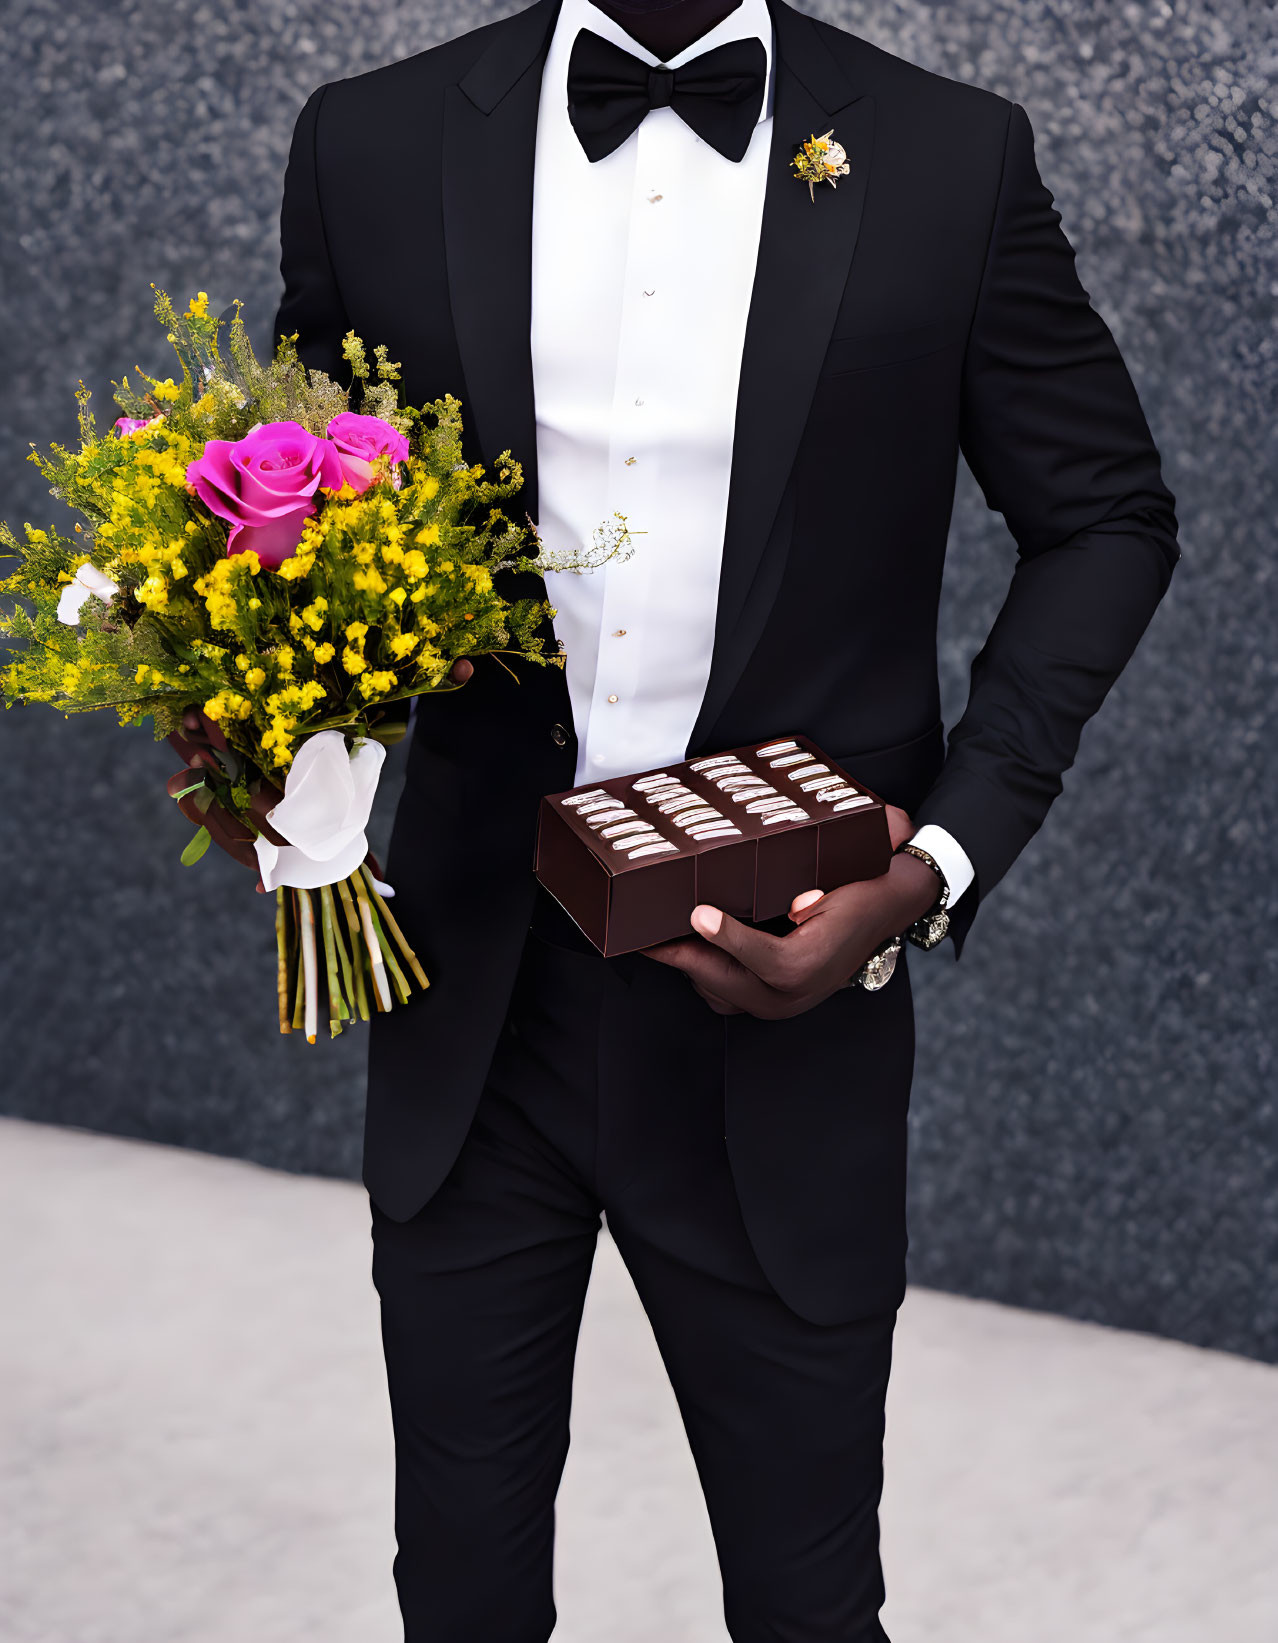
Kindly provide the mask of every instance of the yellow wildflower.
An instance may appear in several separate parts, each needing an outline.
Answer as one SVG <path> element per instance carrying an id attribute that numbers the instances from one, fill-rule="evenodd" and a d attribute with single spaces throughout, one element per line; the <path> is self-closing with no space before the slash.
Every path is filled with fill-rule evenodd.
<path id="1" fill-rule="evenodd" d="M 200 291 L 196 297 L 190 299 L 187 312 L 189 317 L 207 317 L 209 300 L 207 292 Z"/>
<path id="2" fill-rule="evenodd" d="M 314 565 L 314 552 L 304 552 L 300 549 L 290 557 L 284 560 L 278 568 L 277 574 L 285 580 L 299 581 L 308 576 Z"/>
<path id="3" fill-rule="evenodd" d="M 322 665 L 332 660 L 335 653 L 335 647 L 330 643 L 326 642 L 315 647 L 314 658 L 316 663 Z"/>
<path id="4" fill-rule="evenodd" d="M 390 649 L 395 659 L 402 660 L 408 656 L 420 640 L 421 635 L 417 633 L 408 633 L 399 635 L 390 641 Z"/>
<path id="5" fill-rule="evenodd" d="M 261 667 L 254 667 L 249 669 L 245 676 L 246 687 L 254 691 L 258 690 L 265 683 L 267 675 Z"/>
<path id="6" fill-rule="evenodd" d="M 344 649 L 342 659 L 343 666 L 348 673 L 355 675 L 367 668 L 368 664 L 364 656 L 349 646 Z"/>
<path id="7" fill-rule="evenodd" d="M 150 609 L 160 609 L 168 604 L 168 587 L 163 577 L 153 574 L 146 578 L 137 591 L 137 599 Z"/>
<path id="8" fill-rule="evenodd" d="M 440 526 L 436 523 L 432 523 L 421 530 L 414 536 L 414 541 L 421 546 L 429 546 L 438 545 L 441 539 Z"/>
<path id="9" fill-rule="evenodd" d="M 362 642 L 368 632 L 368 625 L 361 621 L 353 621 L 345 626 L 345 637 L 353 643 Z"/>

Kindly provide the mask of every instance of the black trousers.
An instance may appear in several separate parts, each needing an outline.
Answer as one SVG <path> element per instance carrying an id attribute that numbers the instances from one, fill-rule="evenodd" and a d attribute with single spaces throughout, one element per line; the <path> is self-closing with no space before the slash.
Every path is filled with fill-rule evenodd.
<path id="1" fill-rule="evenodd" d="M 724 1144 L 722 1023 L 680 975 L 638 955 L 610 961 L 530 936 L 506 1029 L 474 1121 L 456 1165 L 425 1209 L 402 1224 L 373 1209 L 374 1277 L 380 1298 L 397 1456 L 395 1574 L 408 1643 L 546 1643 L 555 1625 L 552 1579 L 554 1500 L 567 1452 L 573 1356 L 602 1211 L 646 1310 L 677 1398 L 709 1510 L 722 1574 L 727 1628 L 735 1643 L 883 1643 L 878 1529 L 883 1421 L 895 1313 L 825 1327 L 802 1320 L 775 1295 L 754 1257 L 734 1193 Z M 777 1090 L 777 1124 L 785 1123 L 785 1089 Z M 423 1069 L 422 1100 L 430 1100 L 429 1069 Z"/>

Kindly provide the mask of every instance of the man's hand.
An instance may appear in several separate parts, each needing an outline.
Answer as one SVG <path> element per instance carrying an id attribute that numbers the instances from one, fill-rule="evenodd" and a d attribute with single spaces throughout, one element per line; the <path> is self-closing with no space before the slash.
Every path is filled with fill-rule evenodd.
<path id="1" fill-rule="evenodd" d="M 183 715 L 183 732 L 170 734 L 168 741 L 186 762 L 185 767 L 167 779 L 166 791 L 175 798 L 182 813 L 193 825 L 207 827 L 211 840 L 240 864 L 258 873 L 258 860 L 252 843 L 256 835 L 241 819 L 218 803 L 210 787 L 180 795 L 198 781 L 202 770 L 224 773 L 220 755 L 229 749 L 220 727 L 197 708 L 188 708 Z M 249 812 L 257 829 L 278 845 L 287 842 L 270 827 L 264 817 L 283 797 L 282 791 L 264 780 L 251 798 Z M 259 875 L 258 890 L 263 890 Z"/>
<path id="2" fill-rule="evenodd" d="M 176 800 L 183 815 L 197 826 L 207 827 L 211 840 L 238 863 L 258 873 L 258 861 L 253 845 L 255 831 L 212 798 L 211 788 L 177 797 L 199 780 L 200 770 L 225 773 L 220 756 L 228 751 L 227 741 L 219 726 L 199 709 L 191 706 L 183 714 L 183 732 L 170 734 L 167 741 L 185 761 L 185 767 L 167 779 L 166 790 Z M 265 817 L 284 797 L 281 790 L 263 778 L 250 798 L 249 813 L 256 830 L 280 847 L 288 842 L 271 828 Z M 453 664 L 447 679 L 455 685 L 463 685 L 474 673 L 474 665 L 464 657 Z M 378 878 L 382 874 L 371 853 L 369 859 Z M 258 892 L 264 890 L 259 877 Z"/>
<path id="3" fill-rule="evenodd" d="M 696 934 L 644 950 L 648 957 L 684 971 L 703 998 L 720 1014 L 747 1013 L 766 1019 L 782 1019 L 803 1013 L 844 985 L 883 941 L 900 933 L 929 910 L 937 899 L 937 877 L 925 863 L 908 854 L 894 855 L 888 871 L 878 878 L 847 885 L 827 894 L 815 889 L 796 897 L 788 914 L 797 928 L 781 938 L 752 928 L 710 906 L 697 906 L 690 917 Z M 907 814 L 888 806 L 889 829 L 894 850 L 916 831 Z"/>

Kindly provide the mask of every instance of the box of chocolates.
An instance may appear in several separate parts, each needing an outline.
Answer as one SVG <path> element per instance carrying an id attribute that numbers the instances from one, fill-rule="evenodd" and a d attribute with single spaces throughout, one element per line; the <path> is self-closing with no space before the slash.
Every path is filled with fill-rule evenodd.
<path id="1" fill-rule="evenodd" d="M 689 915 L 696 904 L 709 903 L 744 921 L 761 922 L 784 914 L 797 894 L 815 888 L 826 890 L 887 871 L 892 849 L 883 801 L 834 763 L 806 737 L 795 734 L 548 796 L 541 801 L 535 864 L 536 877 L 604 956 L 615 956 L 689 933 Z"/>

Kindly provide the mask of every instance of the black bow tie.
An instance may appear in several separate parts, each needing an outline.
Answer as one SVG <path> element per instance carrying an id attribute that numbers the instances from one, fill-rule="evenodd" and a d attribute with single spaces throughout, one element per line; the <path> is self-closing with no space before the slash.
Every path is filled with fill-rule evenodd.
<path id="1" fill-rule="evenodd" d="M 700 138 L 733 162 L 743 159 L 759 116 L 765 88 L 767 53 L 758 37 L 733 41 L 709 50 L 678 69 L 653 67 L 585 28 L 577 34 L 571 53 L 567 78 L 568 114 L 588 159 L 593 163 L 613 152 L 637 129 L 650 109 L 670 106 Z"/>

